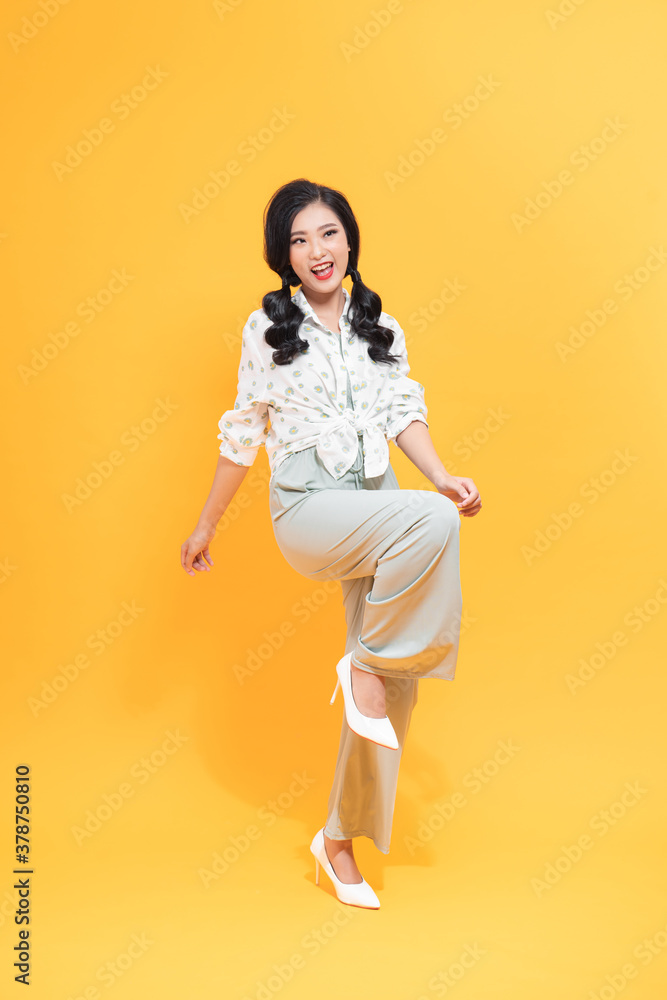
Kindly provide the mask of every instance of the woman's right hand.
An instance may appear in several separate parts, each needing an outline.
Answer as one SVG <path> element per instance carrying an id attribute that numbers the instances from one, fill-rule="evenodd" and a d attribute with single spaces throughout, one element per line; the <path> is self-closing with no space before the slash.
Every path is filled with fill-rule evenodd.
<path id="1" fill-rule="evenodd" d="M 195 529 L 187 540 L 181 547 L 181 564 L 183 568 L 189 575 L 194 576 L 196 571 L 206 570 L 208 572 L 214 564 L 209 552 L 209 543 L 216 535 L 216 526 L 198 523 Z"/>

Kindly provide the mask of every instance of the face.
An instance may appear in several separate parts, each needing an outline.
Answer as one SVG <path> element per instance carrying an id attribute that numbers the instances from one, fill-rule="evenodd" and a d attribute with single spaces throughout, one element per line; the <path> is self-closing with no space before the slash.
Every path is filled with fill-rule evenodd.
<path id="1" fill-rule="evenodd" d="M 302 283 L 302 288 L 318 293 L 334 291 L 342 282 L 348 265 L 349 247 L 344 228 L 335 213 L 324 204 L 319 202 L 309 205 L 297 214 L 292 223 L 290 242 L 290 263 Z M 319 267 L 326 264 L 330 266 L 323 268 Z"/>

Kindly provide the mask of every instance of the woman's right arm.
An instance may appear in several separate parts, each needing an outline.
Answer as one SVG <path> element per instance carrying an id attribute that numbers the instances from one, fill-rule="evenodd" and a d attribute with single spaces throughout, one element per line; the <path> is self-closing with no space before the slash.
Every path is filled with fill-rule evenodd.
<path id="1" fill-rule="evenodd" d="M 210 541 L 215 537 L 217 525 L 255 460 L 259 447 L 264 444 L 268 433 L 269 414 L 264 392 L 266 385 L 265 360 L 259 349 L 262 337 L 259 311 L 254 311 L 246 322 L 242 334 L 241 356 L 239 362 L 236 400 L 234 406 L 223 414 L 219 422 L 219 455 L 213 483 L 195 529 L 181 548 L 181 564 L 188 575 L 195 576 L 194 571 L 209 570 L 213 564 L 208 549 Z"/>
<path id="2" fill-rule="evenodd" d="M 215 536 L 218 523 L 249 470 L 249 466 L 240 465 L 220 454 L 218 461 L 211 490 L 202 510 L 196 527 L 181 549 L 181 563 L 185 571 L 193 577 L 196 571 L 209 570 L 214 565 L 209 552 L 209 543 Z"/>

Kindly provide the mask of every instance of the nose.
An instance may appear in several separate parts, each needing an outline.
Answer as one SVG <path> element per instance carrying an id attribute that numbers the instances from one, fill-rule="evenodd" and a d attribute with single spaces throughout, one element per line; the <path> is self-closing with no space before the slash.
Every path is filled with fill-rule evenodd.
<path id="1" fill-rule="evenodd" d="M 324 256 L 326 252 L 323 247 L 319 244 L 317 237 L 313 242 L 310 257 L 315 261 L 319 260 Z"/>

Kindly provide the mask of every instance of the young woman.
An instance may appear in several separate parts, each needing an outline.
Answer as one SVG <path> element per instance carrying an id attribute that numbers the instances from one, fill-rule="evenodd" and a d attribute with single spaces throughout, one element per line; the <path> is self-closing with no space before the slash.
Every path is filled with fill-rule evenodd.
<path id="1" fill-rule="evenodd" d="M 322 865 L 342 902 L 378 909 L 379 898 L 361 875 L 353 855 L 352 838 L 367 835 L 383 853 L 388 853 L 400 760 L 421 678 L 454 679 L 461 614 L 459 562 L 459 517 L 473 517 L 482 507 L 474 481 L 447 473 L 430 438 L 423 386 L 410 377 L 404 334 L 394 317 L 382 310 L 380 296 L 363 284 L 358 268 L 360 242 L 359 227 L 345 196 L 337 190 L 299 178 L 278 188 L 264 212 L 264 260 L 282 280 L 282 290 L 267 293 L 244 327 L 235 405 L 219 419 L 220 455 L 213 485 L 196 527 L 181 549 L 181 565 L 190 576 L 214 566 L 208 549 L 219 521 L 263 444 L 270 463 L 269 504 L 275 538 L 289 564 L 308 579 L 341 582 L 347 628 L 346 651 L 335 667 L 338 680 L 331 701 L 341 686 L 345 712 L 326 822 L 309 846 L 316 860 L 316 883 Z M 387 442 L 394 441 L 436 489 L 401 490 L 390 461 Z M 352 280 L 351 295 L 341 282 L 348 274 Z M 319 653 L 322 669 L 333 669 Z"/>

